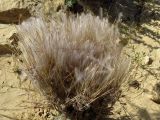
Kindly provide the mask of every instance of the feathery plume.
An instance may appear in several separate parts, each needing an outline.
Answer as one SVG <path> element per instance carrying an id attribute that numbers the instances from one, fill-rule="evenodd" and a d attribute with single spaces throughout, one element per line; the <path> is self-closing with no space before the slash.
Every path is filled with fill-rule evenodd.
<path id="1" fill-rule="evenodd" d="M 20 40 L 19 44 L 21 49 L 24 60 L 24 64 L 27 73 L 31 80 L 33 80 L 36 85 L 40 90 L 56 108 L 60 111 L 64 112 L 74 120 L 76 119 L 79 120 L 101 119 L 101 115 L 102 116 L 110 114 L 112 107 L 119 97 L 121 92 L 121 87 L 122 83 L 126 80 L 129 66 L 129 60 L 121 54 L 123 46 L 119 42 L 119 34 L 118 29 L 115 25 L 111 25 L 106 18 L 102 19 L 99 18 L 90 14 L 83 14 L 76 17 L 74 16 L 66 16 L 65 14 L 61 14 L 59 18 L 55 19 L 51 19 L 48 23 L 41 18 L 31 18 L 25 22 L 22 23 L 18 28 L 18 36 Z"/>

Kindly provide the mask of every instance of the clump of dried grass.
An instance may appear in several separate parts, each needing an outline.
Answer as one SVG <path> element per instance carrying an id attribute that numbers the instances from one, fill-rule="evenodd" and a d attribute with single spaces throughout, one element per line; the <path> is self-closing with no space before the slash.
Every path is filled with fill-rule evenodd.
<path id="1" fill-rule="evenodd" d="M 101 19 L 90 14 L 85 15 L 83 14 L 79 16 L 75 17 L 72 16 L 68 17 L 62 13 L 58 19 L 51 19 L 49 23 L 45 22 L 42 18 L 32 18 L 27 21 L 22 23 L 18 28 L 19 31 L 18 36 L 20 40 L 20 46 L 24 60 L 24 64 L 29 77 L 33 80 L 41 91 L 56 108 L 60 111 L 64 112 L 68 115 L 74 120 L 76 119 L 80 120 L 99 119 L 104 114 L 108 115 L 111 111 L 113 105 L 119 97 L 121 92 L 120 88 L 122 84 L 126 79 L 127 74 L 129 65 L 129 61 L 121 54 L 122 48 L 119 42 L 119 35 L 117 27 L 109 24 L 107 19 Z"/>

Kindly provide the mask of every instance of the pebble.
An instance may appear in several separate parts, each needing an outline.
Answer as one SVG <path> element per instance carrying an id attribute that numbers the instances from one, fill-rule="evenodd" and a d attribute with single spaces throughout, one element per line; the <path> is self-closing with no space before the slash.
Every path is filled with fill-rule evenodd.
<path id="1" fill-rule="evenodd" d="M 142 65 L 151 65 L 153 63 L 153 59 L 151 57 L 147 56 L 146 55 L 142 61 Z"/>
<path id="2" fill-rule="evenodd" d="M 153 101 L 158 104 L 160 104 L 160 82 L 158 82 L 158 84 L 157 82 L 153 88 L 153 94 L 152 97 L 153 95 L 152 100 Z"/>

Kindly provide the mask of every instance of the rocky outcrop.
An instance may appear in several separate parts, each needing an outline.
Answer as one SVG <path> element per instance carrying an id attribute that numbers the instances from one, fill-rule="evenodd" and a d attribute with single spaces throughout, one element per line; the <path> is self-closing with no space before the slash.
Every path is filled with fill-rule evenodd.
<path id="1" fill-rule="evenodd" d="M 0 12 L 0 23 L 6 23 L 4 24 L 12 23 L 16 24 L 20 23 L 24 20 L 30 17 L 31 15 L 28 10 L 23 8 L 19 9 L 18 8 L 15 8 L 5 11 Z"/>
<path id="2" fill-rule="evenodd" d="M 28 18 L 32 15 L 36 13 L 38 11 L 39 11 L 41 4 L 40 5 L 41 1 L 39 0 L 0 0 L 0 23 L 8 23 L 6 24 L 10 23 L 13 24 L 11 23 L 15 23 L 17 24 Z"/>

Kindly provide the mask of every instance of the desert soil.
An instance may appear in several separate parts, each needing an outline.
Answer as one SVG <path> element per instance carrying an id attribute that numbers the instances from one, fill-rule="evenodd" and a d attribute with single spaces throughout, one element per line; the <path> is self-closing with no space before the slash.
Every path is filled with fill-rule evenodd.
<path id="1" fill-rule="evenodd" d="M 157 93 L 153 89 L 156 84 L 160 81 L 160 21 L 152 21 L 146 24 L 143 24 L 141 28 L 133 34 L 134 37 L 136 33 L 136 37 L 130 39 L 129 43 L 126 47 L 126 54 L 131 57 L 132 61 L 134 65 L 134 75 L 130 78 L 128 84 L 127 82 L 125 86 L 120 99 L 114 107 L 114 113 L 113 118 L 117 119 L 126 120 L 160 120 L 160 104 L 159 104 L 153 100 Z M 12 34 L 16 32 L 15 25 L 10 25 L 0 24 L 0 120 L 53 120 L 54 116 L 59 114 L 52 110 L 47 106 L 45 98 L 34 88 L 32 83 L 22 71 L 19 63 L 14 55 L 10 52 L 4 52 L 5 48 L 6 41 L 10 43 L 10 38 Z"/>

